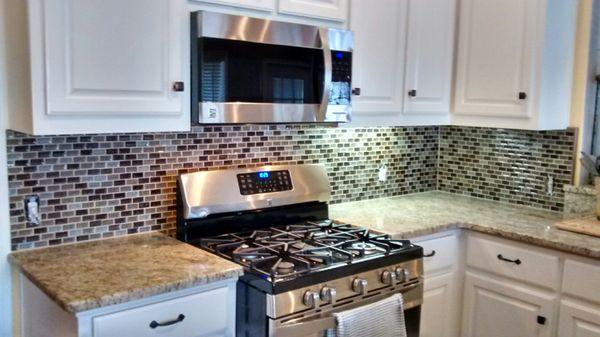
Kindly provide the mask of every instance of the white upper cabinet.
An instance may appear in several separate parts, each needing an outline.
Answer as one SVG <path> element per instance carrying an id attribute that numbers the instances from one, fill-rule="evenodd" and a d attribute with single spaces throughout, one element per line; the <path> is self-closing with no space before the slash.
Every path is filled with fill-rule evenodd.
<path id="1" fill-rule="evenodd" d="M 406 64 L 404 114 L 450 114 L 450 102 L 454 53 L 454 40 L 456 17 L 456 0 L 408 0 L 408 29 L 406 51 Z"/>
<path id="2" fill-rule="evenodd" d="M 449 123 L 450 101 L 453 59 L 455 14 L 456 0 L 382 0 L 374 1 L 352 0 L 350 11 L 350 28 L 355 34 L 355 48 L 353 58 L 353 88 L 360 88 L 360 96 L 353 96 L 353 125 L 436 125 Z"/>
<path id="3" fill-rule="evenodd" d="M 190 126 L 189 111 L 189 39 L 187 35 L 189 23 L 185 0 L 52 0 L 28 0 L 28 14 L 30 47 L 32 123 L 26 132 L 44 134 L 163 131 L 188 130 Z"/>
<path id="4" fill-rule="evenodd" d="M 353 54 L 353 87 L 360 89 L 360 96 L 353 96 L 353 116 L 354 123 L 375 125 L 380 124 L 398 124 L 403 102 L 404 94 L 403 86 L 406 34 L 407 1 L 389 0 L 366 1 L 362 0 L 351 0 L 350 28 L 354 33 L 356 47 Z"/>
<path id="5" fill-rule="evenodd" d="M 274 11 L 276 6 L 276 0 L 193 0 L 198 1 L 223 5 L 229 5 L 233 6 L 238 7 L 253 9 L 267 11 Z"/>
<path id="6" fill-rule="evenodd" d="M 576 24 L 577 0 L 461 0 L 460 6 L 456 84 L 453 124 L 530 129 L 558 129 L 567 127 L 570 109 L 574 43 Z"/>
<path id="7" fill-rule="evenodd" d="M 279 0 L 278 9 L 280 13 L 304 16 L 339 21 L 346 21 L 348 17 L 348 0 Z"/>

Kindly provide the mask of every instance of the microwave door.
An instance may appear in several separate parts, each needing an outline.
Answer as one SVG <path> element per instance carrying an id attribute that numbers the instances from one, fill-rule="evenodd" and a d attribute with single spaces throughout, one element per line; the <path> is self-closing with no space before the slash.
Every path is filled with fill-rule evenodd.
<path id="1" fill-rule="evenodd" d="M 326 86 L 327 62 L 322 49 L 290 46 L 285 46 L 211 38 L 201 38 L 200 91 L 201 121 L 205 123 L 279 123 L 324 121 L 322 104 L 327 93 Z"/>

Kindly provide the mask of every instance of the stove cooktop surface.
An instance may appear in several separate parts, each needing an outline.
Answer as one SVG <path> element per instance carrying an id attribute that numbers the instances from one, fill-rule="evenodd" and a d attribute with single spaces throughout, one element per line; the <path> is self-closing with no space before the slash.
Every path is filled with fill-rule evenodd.
<path id="1" fill-rule="evenodd" d="M 200 247 L 245 266 L 247 271 L 260 277 L 272 283 L 280 282 L 370 260 L 383 258 L 396 255 L 415 247 L 407 240 L 393 240 L 389 235 L 373 233 L 366 229 L 329 220 L 309 221 L 296 224 L 277 226 L 245 232 L 218 235 L 201 239 L 199 243 Z"/>

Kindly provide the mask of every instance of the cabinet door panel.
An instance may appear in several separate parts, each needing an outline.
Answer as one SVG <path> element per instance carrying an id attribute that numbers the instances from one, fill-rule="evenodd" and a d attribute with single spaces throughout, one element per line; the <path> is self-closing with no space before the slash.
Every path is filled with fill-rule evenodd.
<path id="1" fill-rule="evenodd" d="M 356 49 L 353 56 L 353 86 L 361 89 L 361 95 L 353 97 L 353 110 L 360 114 L 374 116 L 397 115 L 402 111 L 404 67 L 404 56 L 406 33 L 406 20 L 407 2 L 395 0 L 381 0 L 375 1 L 353 0 L 351 4 L 352 8 L 351 12 L 350 25 L 355 34 L 355 41 Z"/>
<path id="2" fill-rule="evenodd" d="M 102 1 L 86 0 L 41 1 L 44 18 L 45 78 L 47 105 L 45 110 L 48 115 L 88 115 L 164 114 L 181 114 L 183 101 L 180 94 L 172 91 L 172 82 L 184 80 L 182 53 L 182 11 L 184 3 L 180 0 L 106 0 Z"/>
<path id="3" fill-rule="evenodd" d="M 600 307 L 588 305 L 584 305 L 566 300 L 563 300 L 561 304 L 559 318 L 559 330 L 558 337 L 600 337 Z"/>
<path id="4" fill-rule="evenodd" d="M 279 12 L 283 13 L 306 16 L 321 18 L 339 21 L 346 21 L 348 17 L 348 0 L 279 0 Z"/>
<path id="5" fill-rule="evenodd" d="M 407 53 L 406 68 L 404 113 L 450 113 L 450 96 L 452 75 L 454 44 L 454 33 L 456 1 L 452 0 L 409 0 L 408 19 Z M 414 96 L 407 95 L 410 90 L 416 91 Z"/>
<path id="6" fill-rule="evenodd" d="M 426 277 L 424 281 L 424 287 L 425 287 L 421 312 L 421 318 L 420 337 L 451 337 L 458 336 L 455 322 L 459 319 L 456 314 L 458 310 L 459 304 L 457 296 L 458 290 L 456 285 L 454 273 L 449 273 L 431 277 Z"/>
<path id="7" fill-rule="evenodd" d="M 519 99 L 519 93 L 523 92 L 531 96 L 533 73 L 532 65 L 536 43 L 536 16 L 538 0 L 463 0 L 461 4 L 457 73 L 457 82 L 455 114 L 491 115 L 502 117 L 528 117 L 530 113 L 528 99 Z"/>
<path id="8" fill-rule="evenodd" d="M 491 337 L 550 337 L 552 332 L 551 328 L 554 310 L 553 298 L 525 287 L 516 286 L 506 282 L 494 280 L 467 272 L 465 280 L 465 294 L 463 318 L 463 335 L 469 337 L 478 337 L 482 336 Z M 546 317 L 546 322 L 542 325 L 537 322 L 538 316 Z"/>

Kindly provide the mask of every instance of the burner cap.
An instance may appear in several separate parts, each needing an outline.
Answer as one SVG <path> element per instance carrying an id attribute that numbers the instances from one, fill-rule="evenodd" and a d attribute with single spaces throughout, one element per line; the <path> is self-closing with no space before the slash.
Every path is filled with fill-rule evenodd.
<path id="1" fill-rule="evenodd" d="M 364 251 L 365 254 L 373 254 L 377 252 L 378 248 L 375 244 L 367 242 L 355 242 L 350 245 L 350 249 Z"/>
<path id="2" fill-rule="evenodd" d="M 285 274 L 293 272 L 294 268 L 294 264 L 290 262 L 285 261 L 281 261 L 277 266 L 277 272 L 281 274 Z"/>

